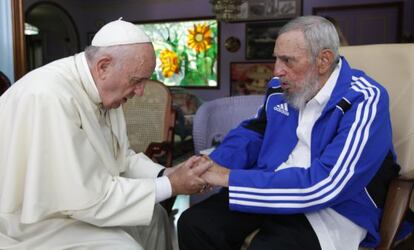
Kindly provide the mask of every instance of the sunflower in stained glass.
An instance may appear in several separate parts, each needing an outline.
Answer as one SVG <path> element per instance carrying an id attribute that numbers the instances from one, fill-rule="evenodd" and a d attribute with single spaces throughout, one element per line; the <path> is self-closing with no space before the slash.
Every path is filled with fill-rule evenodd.
<path id="1" fill-rule="evenodd" d="M 202 52 L 210 48 L 211 46 L 211 42 L 213 33 L 212 32 L 208 24 L 195 24 L 194 27 L 188 30 L 189 34 L 188 35 L 188 45 L 192 48 L 198 53 Z"/>
<path id="2" fill-rule="evenodd" d="M 162 73 L 164 77 L 172 77 L 174 74 L 179 72 L 179 62 L 177 54 L 173 51 L 168 49 L 165 49 L 160 52 L 160 57 L 161 63 Z"/>

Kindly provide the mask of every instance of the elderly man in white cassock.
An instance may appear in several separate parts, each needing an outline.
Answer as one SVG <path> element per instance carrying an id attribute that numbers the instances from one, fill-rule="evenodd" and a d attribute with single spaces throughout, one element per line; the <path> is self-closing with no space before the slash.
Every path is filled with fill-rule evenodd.
<path id="1" fill-rule="evenodd" d="M 0 99 L 0 249 L 171 249 L 167 214 L 157 203 L 177 194 L 189 194 L 201 191 L 206 183 L 200 176 L 210 167 L 209 163 L 193 166 L 199 159 L 195 157 L 180 165 L 167 169 L 153 162 L 142 153 L 136 153 L 129 149 L 122 104 L 135 95 L 142 96 L 145 84 L 155 68 L 155 53 L 151 42 L 144 32 L 131 23 L 119 20 L 104 25 L 85 52 L 53 62 L 29 73 L 11 87 Z"/>

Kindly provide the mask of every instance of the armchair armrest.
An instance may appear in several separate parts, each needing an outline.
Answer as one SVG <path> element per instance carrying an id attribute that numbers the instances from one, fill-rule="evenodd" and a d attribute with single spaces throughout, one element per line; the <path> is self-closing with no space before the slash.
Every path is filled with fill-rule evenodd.
<path id="1" fill-rule="evenodd" d="M 166 156 L 165 157 L 165 161 L 164 166 L 167 167 L 172 167 L 173 152 L 173 148 L 172 143 L 167 142 L 155 143 L 157 142 L 152 142 L 147 148 L 145 152 L 145 156 L 146 155 L 153 160 L 157 162 L 158 162 L 157 156 L 158 157 Z M 166 210 L 169 215 L 173 214 L 172 208 L 174 204 L 175 200 L 175 197 L 172 197 L 160 203 Z"/>
<path id="2" fill-rule="evenodd" d="M 168 142 L 162 142 L 160 143 L 152 142 L 147 148 L 145 152 L 145 156 L 146 155 L 150 158 L 157 161 L 156 158 L 165 155 L 166 159 L 165 160 L 165 167 L 172 167 L 173 149 L 172 144 Z"/>
<path id="3" fill-rule="evenodd" d="M 380 228 L 381 240 L 380 245 L 375 249 L 380 250 L 391 250 L 396 239 L 397 234 L 401 226 L 409 206 L 411 194 L 414 186 L 414 179 L 405 177 L 399 177 L 391 181 L 389 188 L 384 209 L 384 213 L 382 217 Z"/>

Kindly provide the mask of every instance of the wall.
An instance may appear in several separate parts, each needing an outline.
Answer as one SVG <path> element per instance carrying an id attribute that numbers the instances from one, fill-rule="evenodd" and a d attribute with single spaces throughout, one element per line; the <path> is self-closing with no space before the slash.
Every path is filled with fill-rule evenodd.
<path id="1" fill-rule="evenodd" d="M 0 35 L 1 33 L 0 40 L 0 70 L 9 78 L 11 82 L 14 82 L 14 73 L 13 66 L 14 68 L 13 59 L 12 22 L 11 2 L 9 1 L 0 1 Z"/>
<path id="2" fill-rule="evenodd" d="M 33 7 L 34 4 L 41 2 L 51 2 L 56 4 L 60 6 L 68 12 L 75 23 L 76 27 L 78 31 L 81 43 L 81 49 L 84 49 L 87 33 L 86 35 L 84 24 L 85 20 L 89 19 L 88 17 L 88 13 L 85 11 L 83 3 L 85 1 L 79 0 L 47 0 L 49 1 L 41 0 L 23 0 L 25 13 L 26 15 L 29 8 Z"/>
<path id="3" fill-rule="evenodd" d="M 369 4 L 382 3 L 399 2 L 403 2 L 404 6 L 403 27 L 403 33 L 409 33 L 414 34 L 414 1 L 410 0 L 353 0 L 349 0 L 345 1 L 341 0 L 310 0 L 312 1 L 307 0 L 303 0 L 303 11 L 304 15 L 312 14 L 312 8 L 317 7 L 335 6 L 354 5 Z"/>
<path id="4" fill-rule="evenodd" d="M 59 4 L 71 14 L 77 25 L 80 33 L 81 49 L 86 46 L 87 32 L 96 32 L 102 24 L 122 17 L 128 21 L 142 21 L 184 18 L 213 16 L 212 9 L 208 0 L 142 0 L 138 1 L 134 0 L 123 0 L 121 5 L 120 1 L 108 0 L 73 0 L 69 1 L 61 0 L 48 0 Z M 233 61 L 245 61 L 245 25 L 242 23 L 222 23 L 221 28 L 220 47 L 220 89 L 201 90 L 199 89 L 189 89 L 204 100 L 209 100 L 221 97 L 228 96 L 230 92 L 229 79 L 229 64 Z M 312 13 L 312 8 L 316 7 L 361 4 L 398 1 L 398 0 L 379 1 L 377 0 L 349 0 L 345 2 L 342 0 L 302 0 L 303 4 L 303 14 L 308 15 Z M 410 0 L 404 0 L 404 15 L 403 32 L 414 34 L 414 1 Z M 241 47 L 236 53 L 231 53 L 225 50 L 223 45 L 225 40 L 230 36 L 234 36 L 239 38 L 241 42 Z M 39 0 L 25 0 L 26 7 L 35 2 L 39 2 Z"/>

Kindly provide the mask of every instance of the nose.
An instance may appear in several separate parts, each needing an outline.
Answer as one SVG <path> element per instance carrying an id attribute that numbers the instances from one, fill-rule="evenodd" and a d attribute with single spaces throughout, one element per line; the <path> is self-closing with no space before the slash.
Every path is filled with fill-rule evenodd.
<path id="1" fill-rule="evenodd" d="M 274 66 L 273 72 L 274 76 L 278 77 L 282 77 L 286 75 L 286 71 L 283 64 L 280 60 L 276 60 Z"/>
<path id="2" fill-rule="evenodd" d="M 145 84 L 138 84 L 134 90 L 134 94 L 137 96 L 143 96 L 145 87 Z"/>

